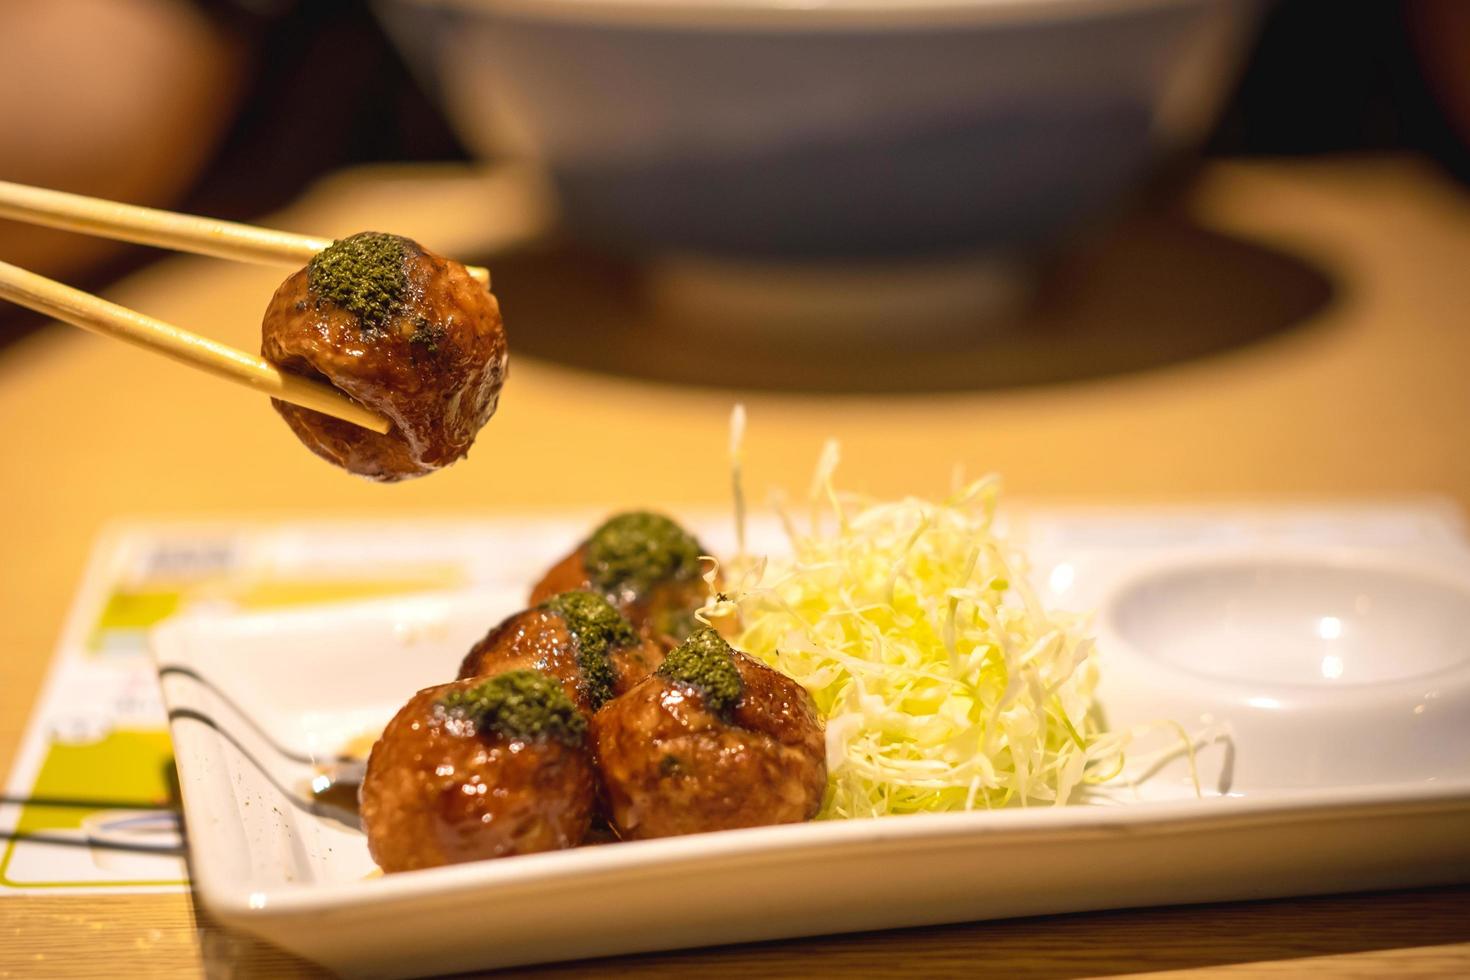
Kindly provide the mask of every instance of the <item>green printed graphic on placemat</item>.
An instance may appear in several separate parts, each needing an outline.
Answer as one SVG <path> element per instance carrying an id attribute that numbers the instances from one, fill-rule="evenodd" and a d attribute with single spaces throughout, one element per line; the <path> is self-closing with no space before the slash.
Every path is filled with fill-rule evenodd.
<path id="1" fill-rule="evenodd" d="M 453 588 L 463 584 L 464 572 L 460 567 L 452 565 L 428 565 L 416 567 L 394 569 L 393 573 L 369 577 L 341 578 L 271 577 L 243 583 L 231 594 L 242 610 L 265 610 L 302 605 L 366 600 Z"/>
<path id="2" fill-rule="evenodd" d="M 17 888 L 131 885 L 173 885 L 182 881 L 113 881 L 109 880 L 41 882 L 12 880 L 8 874 L 17 843 L 32 835 L 42 836 L 50 832 L 78 831 L 93 814 L 119 811 L 176 809 L 178 804 L 171 743 L 166 730 L 115 730 L 95 742 L 77 743 L 52 742 L 49 749 L 0 862 L 0 885 Z"/>
<path id="3" fill-rule="evenodd" d="M 226 577 L 215 577 L 180 585 L 150 588 L 118 587 L 110 594 L 88 637 L 88 651 L 95 653 L 142 653 L 146 648 L 147 631 L 179 611 L 187 602 L 205 596 L 243 610 L 268 610 L 303 605 L 372 599 L 454 588 L 464 584 L 464 570 L 457 565 L 426 565 L 395 569 L 390 573 L 357 577 L 270 576 L 232 581 Z"/>
<path id="4" fill-rule="evenodd" d="M 183 602 L 183 592 L 179 589 L 139 589 L 117 588 L 108 598 L 88 639 L 88 648 L 92 651 L 143 650 L 146 631 L 176 613 Z"/>

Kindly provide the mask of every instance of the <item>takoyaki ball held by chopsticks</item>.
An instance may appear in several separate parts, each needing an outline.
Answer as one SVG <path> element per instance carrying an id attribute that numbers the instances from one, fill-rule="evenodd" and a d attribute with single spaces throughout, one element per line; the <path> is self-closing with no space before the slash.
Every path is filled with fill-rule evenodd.
<path id="1" fill-rule="evenodd" d="M 333 243 L 277 288 L 263 321 L 262 356 L 283 370 L 328 382 L 358 402 L 387 418 L 393 426 L 385 436 L 278 400 L 273 403 L 299 438 L 316 454 L 352 472 L 378 481 L 395 481 L 426 474 L 465 457 L 477 433 L 495 411 L 506 371 L 507 345 L 497 299 L 459 263 L 439 256 L 400 236 L 367 231 Z"/>
<path id="2" fill-rule="evenodd" d="M 455 682 L 419 691 L 392 719 L 370 754 L 361 790 L 361 816 L 372 858 L 386 873 L 571 847 L 583 841 L 593 816 L 596 793 L 595 775 L 586 740 L 586 720 L 555 679 L 523 669 L 489 678 Z"/>
<path id="3" fill-rule="evenodd" d="M 555 595 L 536 606 L 505 619 L 473 647 L 463 661 L 459 673 L 460 679 L 489 676 L 515 669 L 535 669 L 559 679 L 568 694 L 589 717 L 615 694 L 625 692 L 648 675 L 663 659 L 662 649 L 638 633 L 612 604 L 601 596 L 584 590 Z"/>
<path id="4" fill-rule="evenodd" d="M 701 575 L 700 556 L 708 553 L 690 533 L 668 517 L 650 512 L 630 512 L 614 516 L 602 524 L 577 549 L 553 566 L 533 589 L 530 600 L 534 604 L 567 590 L 589 590 L 606 596 L 637 627 L 671 646 L 683 639 L 699 625 L 693 613 L 705 603 L 710 590 Z"/>
<path id="5" fill-rule="evenodd" d="M 808 820 L 818 813 L 827 781 L 823 729 L 811 697 L 797 682 L 735 650 L 713 629 L 703 628 L 672 651 L 652 676 L 606 705 L 592 720 L 591 736 L 612 824 L 623 838 L 648 838 Z"/>

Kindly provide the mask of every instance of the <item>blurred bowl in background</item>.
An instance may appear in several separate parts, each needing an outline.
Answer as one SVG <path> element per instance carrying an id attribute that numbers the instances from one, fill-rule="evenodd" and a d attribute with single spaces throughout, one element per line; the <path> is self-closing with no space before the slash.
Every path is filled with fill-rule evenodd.
<path id="1" fill-rule="evenodd" d="M 490 159 L 527 158 L 544 163 L 554 177 L 569 230 L 583 241 L 634 254 L 692 254 L 757 262 L 867 260 L 949 254 L 1017 254 L 1045 245 L 1113 206 L 1166 153 L 1190 147 L 1205 135 L 1235 75 L 1261 8 L 1255 0 L 378 0 L 377 13 L 472 150 Z"/>

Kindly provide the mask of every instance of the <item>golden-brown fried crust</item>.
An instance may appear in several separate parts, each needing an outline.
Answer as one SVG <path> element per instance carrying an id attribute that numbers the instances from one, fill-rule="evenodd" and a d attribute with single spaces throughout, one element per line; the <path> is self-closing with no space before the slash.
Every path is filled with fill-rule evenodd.
<path id="1" fill-rule="evenodd" d="M 608 703 L 593 719 L 591 735 L 612 824 L 624 838 L 647 838 L 808 820 L 819 811 L 826 783 L 825 749 L 821 722 L 807 691 L 785 676 L 737 652 L 735 661 L 745 687 L 728 721 L 708 709 L 699 690 L 654 675 L 623 696 Z"/>
<path id="2" fill-rule="evenodd" d="M 318 455 L 350 471 L 383 482 L 420 476 L 464 458 L 479 430 L 494 413 L 506 371 L 506 338 L 496 298 L 458 263 L 427 251 L 412 249 L 406 265 L 411 301 L 381 328 L 364 330 L 356 316 L 308 290 L 308 269 L 303 268 L 281 283 L 267 309 L 263 320 L 262 356 L 282 369 L 326 381 L 393 422 L 386 436 L 306 409 L 274 400 L 274 405 L 300 439 Z"/>
<path id="3" fill-rule="evenodd" d="M 552 566 L 532 590 L 529 599 L 529 605 L 537 605 L 564 592 L 580 590 L 599 591 L 593 587 L 584 563 L 584 547 L 579 547 Z"/>
<path id="4" fill-rule="evenodd" d="M 666 655 L 666 647 L 639 632 L 639 641 L 635 645 L 613 649 L 609 654 L 614 674 L 614 695 L 622 695 L 643 681 L 661 665 Z"/>
<path id="5" fill-rule="evenodd" d="M 361 815 L 371 856 L 384 871 L 392 872 L 571 847 L 583 841 L 590 825 L 596 793 L 595 777 L 588 750 L 549 740 L 524 741 L 475 732 L 472 725 L 444 714 L 436 704 L 450 689 L 474 686 L 471 680 L 421 690 L 398 712 L 372 750 L 362 786 Z"/>
<path id="6" fill-rule="evenodd" d="M 557 678 L 570 697 L 589 718 L 594 712 L 579 659 L 579 646 L 559 613 L 548 609 L 532 608 L 513 615 L 494 628 L 468 652 L 460 667 L 458 678 L 487 677 L 517 669 L 534 669 Z M 610 649 L 609 658 L 613 672 L 613 694 L 620 694 L 632 688 L 661 664 L 664 657 L 664 649 L 640 635 L 638 644 Z"/>
<path id="7" fill-rule="evenodd" d="M 489 677 L 515 669 L 530 669 L 540 671 L 556 678 L 569 696 L 585 714 L 590 715 L 593 710 L 579 664 L 576 643 L 559 615 L 548 610 L 533 608 L 512 615 L 494 628 L 468 652 L 462 663 L 458 675 L 460 679 Z"/>
<path id="8" fill-rule="evenodd" d="M 661 647 L 666 652 L 685 638 L 671 634 L 666 627 L 671 623 L 688 621 L 694 611 L 702 607 L 710 594 L 709 585 L 700 577 L 658 583 L 642 595 L 630 590 L 606 592 L 593 583 L 585 563 L 586 543 L 575 550 L 554 565 L 533 588 L 529 602 L 534 605 L 563 592 L 577 590 L 592 591 L 602 595 L 624 615 L 634 627 Z"/>

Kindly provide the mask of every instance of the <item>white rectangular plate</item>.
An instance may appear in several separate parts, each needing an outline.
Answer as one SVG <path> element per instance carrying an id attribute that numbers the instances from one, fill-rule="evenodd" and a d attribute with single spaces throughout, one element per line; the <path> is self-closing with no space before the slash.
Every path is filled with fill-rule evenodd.
<path id="1" fill-rule="evenodd" d="M 1091 909 L 1470 881 L 1470 628 L 1470 556 L 1452 519 L 1421 509 L 1341 508 L 1315 511 L 1027 514 L 1022 522 L 1044 599 L 1061 606 L 1098 609 L 1103 705 L 1114 728 L 1163 719 L 1229 733 L 1200 751 L 1206 794 L 1196 797 L 1179 762 L 1089 805 L 803 824 L 596 847 L 377 877 L 360 831 L 308 804 L 314 760 L 331 758 L 349 738 L 383 724 L 411 692 L 452 677 L 467 646 L 523 603 L 524 591 L 414 598 L 266 614 L 179 618 L 154 633 L 154 647 L 175 743 L 195 886 L 217 918 L 347 974 L 398 976 L 823 933 Z M 534 542 L 506 559 L 520 569 L 547 564 L 570 546 L 565 521 L 549 522 L 543 539 L 520 520 L 506 523 L 507 539 Z"/>

